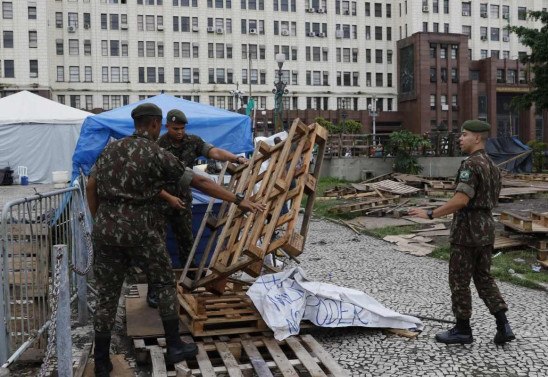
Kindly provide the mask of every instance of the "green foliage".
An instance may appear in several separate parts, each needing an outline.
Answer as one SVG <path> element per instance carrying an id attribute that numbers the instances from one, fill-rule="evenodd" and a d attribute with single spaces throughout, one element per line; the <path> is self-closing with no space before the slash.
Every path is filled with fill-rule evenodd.
<path id="1" fill-rule="evenodd" d="M 544 154 L 548 147 L 548 144 L 540 141 L 532 140 L 527 143 L 532 149 L 533 164 L 533 168 L 536 173 L 542 173 L 544 165 L 544 158 L 545 158 Z"/>
<path id="2" fill-rule="evenodd" d="M 529 18 L 536 21 L 540 20 L 543 25 L 539 28 L 529 28 L 521 26 L 509 26 L 510 32 L 514 33 L 519 37 L 522 44 L 531 48 L 531 54 L 524 56 L 520 59 L 522 63 L 527 64 L 530 69 L 529 77 L 531 78 L 531 91 L 520 96 L 514 97 L 511 104 L 518 109 L 529 109 L 534 102 L 537 109 L 548 109 L 548 11 L 530 11 L 528 14 Z"/>
<path id="3" fill-rule="evenodd" d="M 323 127 L 329 130 L 329 128 L 333 126 L 333 123 L 320 116 L 314 119 L 315 122 L 319 124 Z"/>
<path id="4" fill-rule="evenodd" d="M 349 134 L 357 134 L 361 133 L 362 128 L 362 124 L 361 123 L 351 119 L 346 121 L 344 125 L 344 129 L 341 121 L 339 124 L 340 129 L 341 127 L 341 132 L 344 131 L 344 133 Z"/>
<path id="5" fill-rule="evenodd" d="M 327 129 L 330 134 L 338 134 L 343 132 L 343 126 L 342 121 L 336 124 L 322 117 L 318 117 L 314 120 L 323 127 Z M 349 134 L 359 134 L 362 129 L 362 123 L 350 119 L 345 121 L 344 128 L 344 133 Z"/>
<path id="6" fill-rule="evenodd" d="M 406 130 L 401 130 L 390 134 L 389 144 L 386 149 L 391 155 L 395 157 L 394 170 L 396 172 L 411 174 L 418 174 L 422 171 L 422 167 L 420 166 L 416 157 L 416 153 L 431 146 L 429 140 L 426 139 L 419 135 L 414 134 Z"/>

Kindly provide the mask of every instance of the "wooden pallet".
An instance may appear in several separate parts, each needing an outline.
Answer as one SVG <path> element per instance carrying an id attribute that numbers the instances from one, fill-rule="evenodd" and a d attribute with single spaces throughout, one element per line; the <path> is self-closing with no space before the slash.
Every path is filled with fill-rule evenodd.
<path id="1" fill-rule="evenodd" d="M 293 377 L 304 376 L 330 376 L 337 377 L 350 376 L 349 372 L 345 371 L 311 335 L 289 337 L 283 341 L 277 341 L 270 336 L 252 337 L 244 337 L 229 339 L 211 339 L 197 342 L 199 352 L 195 359 L 188 360 L 173 366 L 166 366 L 164 360 L 165 344 L 149 345 L 142 344 L 138 345 L 141 353 L 148 351 L 152 365 L 152 377 L 181 376 L 189 377 L 194 376 L 210 377 L 223 376 L 259 376 L 263 377 L 276 375 Z"/>
<path id="2" fill-rule="evenodd" d="M 429 180 L 424 182 L 432 189 L 435 190 L 454 190 L 455 186 L 455 185 L 454 181 L 442 181 Z"/>
<path id="3" fill-rule="evenodd" d="M 517 174 L 513 177 L 521 180 L 532 181 L 539 181 L 548 182 L 548 174 L 538 173 L 536 174 Z"/>
<path id="4" fill-rule="evenodd" d="M 234 205 L 223 203 L 216 218 L 208 215 L 203 218 L 212 231 L 199 268 L 204 268 L 207 259 L 211 258 L 209 275 L 203 277 L 198 273 L 199 278 L 189 282 L 185 275 L 180 282 L 188 288 L 193 289 L 204 286 L 213 291 L 223 292 L 226 287 L 225 279 L 235 272 L 243 270 L 254 277 L 261 273 L 264 257 L 280 248 L 291 255 L 296 256 L 302 253 L 316 193 L 316 187 L 323 159 L 327 131 L 317 124 L 307 125 L 296 119 L 289 131 L 287 139 L 273 147 L 260 142 L 248 165 L 237 168 L 230 167 L 231 177 L 228 189 L 234 192 L 244 192 L 247 199 L 264 203 L 266 207 L 265 212 L 254 214 L 244 214 Z M 302 222 L 298 225 L 298 215 L 301 202 L 304 197 L 308 198 Z M 313 172 L 309 171 L 312 159 L 312 154 L 315 144 L 318 148 Z M 283 229 L 281 238 L 273 239 L 274 233 Z M 290 201 L 288 213 L 282 214 L 282 209 Z M 261 166 L 268 161 L 268 167 L 263 171 Z"/>
<path id="5" fill-rule="evenodd" d="M 395 197 L 383 198 L 376 198 L 364 201 L 345 204 L 334 206 L 329 209 L 329 212 L 336 213 L 344 213 L 363 212 L 371 210 L 377 208 L 381 207 L 385 207 L 389 205 L 396 205 L 399 201 L 399 197 Z"/>
<path id="6" fill-rule="evenodd" d="M 519 239 L 512 238 L 499 235 L 496 235 L 494 243 L 494 250 L 499 250 L 511 248 L 515 247 L 519 247 L 525 245 L 525 243 L 523 240 Z"/>
<path id="7" fill-rule="evenodd" d="M 528 217 L 513 213 L 509 212 L 502 212 L 499 220 L 504 226 L 512 229 L 521 233 L 535 233 L 548 234 L 548 214 L 530 213 L 532 214 Z"/>
<path id="8" fill-rule="evenodd" d="M 181 308 L 180 313 L 181 321 L 186 325 L 193 336 L 214 336 L 247 333 L 265 331 L 268 327 L 248 296 L 243 291 L 235 292 L 224 292 L 221 296 L 204 291 L 197 293 L 185 293 L 183 289 L 179 287 L 178 297 Z"/>
<path id="9" fill-rule="evenodd" d="M 367 184 L 370 186 L 378 190 L 391 193 L 397 195 L 407 195 L 414 194 L 421 191 L 421 189 L 403 184 L 403 183 L 390 180 L 381 180 L 383 181 Z"/>

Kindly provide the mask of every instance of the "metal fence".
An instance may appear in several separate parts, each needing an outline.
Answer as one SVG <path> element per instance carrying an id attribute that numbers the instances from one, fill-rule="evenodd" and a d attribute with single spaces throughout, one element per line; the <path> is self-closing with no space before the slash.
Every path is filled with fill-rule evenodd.
<path id="1" fill-rule="evenodd" d="M 59 297 L 69 297 L 62 305 L 69 306 L 71 301 L 78 300 L 78 319 L 81 324 L 87 322 L 87 285 L 85 274 L 89 269 L 88 261 L 92 258 L 88 222 L 88 214 L 84 196 L 78 184 L 77 186 L 16 200 L 6 203 L 1 213 L 0 221 L 1 274 L 0 319 L 0 366 L 6 367 L 19 358 L 22 353 L 29 348 L 44 350 L 51 347 L 52 339 L 45 340 L 46 329 L 54 327 L 58 320 L 55 307 L 52 314 L 52 308 L 59 303 Z M 64 323 L 62 331 L 66 339 L 67 333 L 70 341 L 70 311 L 69 318 L 62 314 Z M 73 267 L 68 274 L 68 282 L 64 283 L 62 276 L 62 271 L 69 271 L 68 266 L 69 262 Z M 79 271 L 83 276 L 75 274 L 79 269 L 84 271 Z M 67 308 L 63 307 L 62 313 L 67 313 Z"/>

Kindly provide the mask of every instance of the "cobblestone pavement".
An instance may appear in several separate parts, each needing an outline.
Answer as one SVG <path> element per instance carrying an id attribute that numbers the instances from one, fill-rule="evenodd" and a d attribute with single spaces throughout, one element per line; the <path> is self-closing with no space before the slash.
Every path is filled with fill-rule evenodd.
<path id="1" fill-rule="evenodd" d="M 424 320 L 425 330 L 414 340 L 392 335 L 386 335 L 377 330 L 360 328 L 328 329 L 315 329 L 310 332 L 352 376 L 546 376 L 548 368 L 548 322 L 547 317 L 548 293 L 499 282 L 499 287 L 509 306 L 508 317 L 516 335 L 516 340 L 504 346 L 496 346 L 493 342 L 496 323 L 472 286 L 474 315 L 471 321 L 475 343 L 468 345 L 443 345 L 435 342 L 433 335 L 453 325 L 431 320 Z M 387 242 L 363 235 L 358 235 L 346 228 L 330 222 L 314 219 L 309 229 L 306 250 L 301 256 L 301 266 L 311 280 L 327 282 L 363 291 L 372 296 L 384 305 L 401 313 L 454 321 L 451 310 L 450 293 L 447 281 L 447 262 L 425 257 L 416 257 L 397 251 Z"/>

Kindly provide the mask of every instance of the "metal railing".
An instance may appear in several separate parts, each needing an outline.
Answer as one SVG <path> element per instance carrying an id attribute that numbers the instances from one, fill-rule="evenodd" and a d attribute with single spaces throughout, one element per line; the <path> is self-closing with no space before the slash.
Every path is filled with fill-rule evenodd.
<path id="1" fill-rule="evenodd" d="M 387 157 L 387 147 L 390 141 L 390 134 L 375 135 L 374 140 L 372 134 L 329 134 L 326 150 L 325 157 Z M 446 157 L 460 156 L 459 139 L 460 133 L 453 133 L 433 131 L 424 135 L 425 139 L 429 140 L 432 145 L 428 148 L 423 148 L 417 149 L 414 153 L 419 156 Z"/>
<path id="2" fill-rule="evenodd" d="M 52 339 L 45 340 L 45 331 L 60 320 L 64 321 L 62 336 L 58 332 L 57 342 L 66 346 L 67 334 L 70 342 L 70 315 L 66 318 L 67 309 L 73 300 L 78 299 L 78 317 L 80 325 L 86 323 L 88 318 L 87 301 L 87 284 L 85 276 L 89 269 L 92 256 L 87 207 L 84 196 L 78 185 L 69 188 L 11 201 L 5 204 L 0 217 L 1 284 L 0 293 L 0 366 L 5 368 L 19 358 L 24 351 L 31 347 L 43 350 L 52 348 Z M 58 304 L 64 307 L 58 311 L 66 314 L 57 319 L 57 310 L 51 309 Z M 68 282 L 63 279 L 64 271 L 68 271 Z M 68 355 L 71 351 L 69 346 Z"/>

